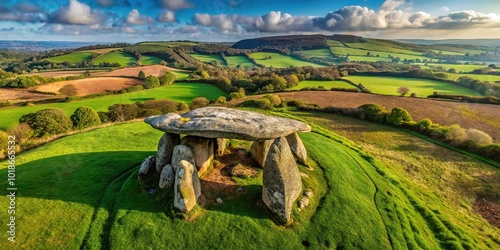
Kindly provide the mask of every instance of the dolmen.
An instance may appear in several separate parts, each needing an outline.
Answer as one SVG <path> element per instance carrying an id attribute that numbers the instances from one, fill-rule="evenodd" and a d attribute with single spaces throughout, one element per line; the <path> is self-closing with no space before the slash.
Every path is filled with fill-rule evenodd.
<path id="1" fill-rule="evenodd" d="M 157 171 L 160 175 L 159 187 L 165 189 L 173 187 L 174 191 L 174 208 L 187 213 L 196 205 L 201 193 L 200 177 L 210 166 L 215 156 L 223 155 L 228 139 L 237 139 L 253 141 L 250 151 L 252 156 L 263 169 L 263 179 L 262 198 L 265 205 L 283 221 L 289 223 L 293 204 L 302 191 L 301 177 L 296 162 L 306 163 L 307 152 L 297 133 L 311 131 L 309 125 L 295 120 L 275 117 L 253 112 L 220 107 L 206 107 L 193 110 L 183 114 L 171 113 L 163 115 L 147 117 L 144 121 L 154 128 L 165 132 L 158 144 L 158 151 L 156 156 L 150 156 L 144 160 L 139 171 L 139 177 L 147 175 L 149 171 Z M 181 139 L 181 134 L 185 136 Z"/>

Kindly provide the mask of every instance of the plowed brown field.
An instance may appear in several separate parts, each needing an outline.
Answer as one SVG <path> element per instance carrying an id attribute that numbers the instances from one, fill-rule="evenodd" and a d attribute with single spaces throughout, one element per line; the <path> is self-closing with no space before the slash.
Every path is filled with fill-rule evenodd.
<path id="1" fill-rule="evenodd" d="M 77 96 L 82 96 L 101 93 L 108 91 L 114 91 L 133 86 L 142 84 L 143 82 L 139 79 L 120 77 L 91 77 L 93 78 L 88 78 L 70 81 L 64 81 L 47 84 L 37 87 L 37 90 L 45 92 L 59 93 L 60 89 L 67 85 L 72 85 L 76 88 Z"/>

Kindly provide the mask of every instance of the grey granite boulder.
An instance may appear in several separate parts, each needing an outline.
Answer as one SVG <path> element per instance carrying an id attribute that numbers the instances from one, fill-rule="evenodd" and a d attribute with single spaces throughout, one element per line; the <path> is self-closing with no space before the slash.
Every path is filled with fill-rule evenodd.
<path id="1" fill-rule="evenodd" d="M 174 172 L 178 172 L 176 171 L 178 170 L 180 165 L 179 165 L 181 160 L 185 160 L 189 162 L 193 165 L 195 165 L 195 161 L 194 156 L 192 149 L 188 146 L 184 145 L 178 145 L 174 147 L 172 156 L 171 165 L 173 168 Z"/>
<path id="2" fill-rule="evenodd" d="M 138 172 L 138 175 L 139 179 L 145 177 L 150 171 L 154 171 L 156 164 L 155 166 L 156 159 L 155 161 L 155 156 L 151 155 L 153 156 L 148 156 L 141 164 L 141 166 Z"/>
<path id="3" fill-rule="evenodd" d="M 174 184 L 175 178 L 175 173 L 173 170 L 172 166 L 169 164 L 167 164 L 162 170 L 161 175 L 160 173 L 159 187 L 162 189 L 166 189 L 170 188 Z"/>
<path id="4" fill-rule="evenodd" d="M 273 140 L 264 140 L 262 141 L 254 141 L 251 146 L 250 151 L 250 152 L 252 156 L 258 164 L 262 167 L 264 166 L 268 152 L 270 147 L 273 142 Z"/>
<path id="5" fill-rule="evenodd" d="M 178 164 L 178 169 L 175 176 L 174 195 L 174 207 L 185 213 L 190 212 L 196 204 L 198 199 L 201 194 L 201 187 L 196 168 L 191 162 L 185 160 L 181 160 Z"/>
<path id="6" fill-rule="evenodd" d="M 262 198 L 267 207 L 277 214 L 281 220 L 287 223 L 291 223 L 291 216 L 292 206 L 296 199 L 301 194 L 302 188 L 300 173 L 286 139 L 282 137 L 275 140 L 271 145 L 264 165 L 263 174 L 263 183 Z"/>
<path id="7" fill-rule="evenodd" d="M 180 135 L 177 134 L 165 133 L 161 138 L 158 144 L 158 151 L 156 159 L 156 169 L 158 173 L 161 173 L 162 169 L 166 164 L 170 164 L 172 159 L 172 153 L 175 146 L 180 144 L 181 140 L 180 139 Z"/>
<path id="8" fill-rule="evenodd" d="M 200 176 L 206 171 L 211 164 L 213 160 L 214 156 L 214 140 L 212 139 L 194 136 L 186 136 L 181 140 L 181 144 L 188 146 L 192 149 L 194 156 L 194 161 Z"/>
<path id="9" fill-rule="evenodd" d="M 206 107 L 193 110 L 181 115 L 174 113 L 158 116 L 152 116 L 145 119 L 145 122 L 151 125 L 152 127 L 168 133 L 192 135 L 209 138 L 224 138 L 250 140 L 267 140 L 285 136 L 298 132 L 307 132 L 311 130 L 310 126 L 302 122 L 290 119 L 274 117 L 254 112 L 233 109 L 220 107 Z"/>
<path id="10" fill-rule="evenodd" d="M 289 145 L 292 152 L 296 158 L 300 163 L 305 164 L 307 159 L 307 152 L 303 143 L 297 133 L 294 133 L 287 136 L 286 135 L 286 139 Z"/>

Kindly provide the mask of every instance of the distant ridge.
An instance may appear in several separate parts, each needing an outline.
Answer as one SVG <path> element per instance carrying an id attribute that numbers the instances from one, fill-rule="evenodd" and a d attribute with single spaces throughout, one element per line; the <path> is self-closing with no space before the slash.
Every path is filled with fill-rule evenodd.
<path id="1" fill-rule="evenodd" d="M 330 36 L 318 34 L 313 35 L 297 35 L 277 36 L 246 39 L 237 42 L 233 44 L 232 48 L 243 49 L 262 49 L 279 47 L 283 48 L 296 49 L 309 49 L 328 48 L 327 40 L 337 40 L 343 42 L 365 42 L 365 40 L 361 37 L 349 35 L 341 35 L 337 34 Z"/>
<path id="2" fill-rule="evenodd" d="M 500 39 L 451 39 L 437 40 L 415 39 L 394 39 L 394 41 L 398 41 L 406 43 L 410 43 L 424 45 L 442 44 L 463 45 L 489 46 L 494 47 L 500 47 Z"/>

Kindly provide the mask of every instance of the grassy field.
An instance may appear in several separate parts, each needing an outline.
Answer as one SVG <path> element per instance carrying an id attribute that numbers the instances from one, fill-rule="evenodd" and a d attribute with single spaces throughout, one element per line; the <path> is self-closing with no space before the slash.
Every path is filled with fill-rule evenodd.
<path id="1" fill-rule="evenodd" d="M 191 54 L 189 55 L 200 61 L 205 62 L 217 62 L 222 65 L 224 65 L 225 64 L 220 55 L 216 54 L 212 55 L 196 54 Z"/>
<path id="2" fill-rule="evenodd" d="M 141 62 L 142 65 L 149 65 L 160 64 L 162 60 L 163 59 L 154 56 L 144 55 L 142 55 Z"/>
<path id="3" fill-rule="evenodd" d="M 142 42 L 137 44 L 137 45 L 144 46 L 161 46 L 170 47 L 187 46 L 195 46 L 199 44 L 192 42 L 182 42 L 170 41 L 166 41 L 164 42 Z"/>
<path id="4" fill-rule="evenodd" d="M 432 63 L 428 63 L 426 64 L 418 64 L 422 66 L 420 67 L 426 68 L 430 68 L 430 66 L 437 67 L 442 66 L 445 70 L 454 69 L 458 72 L 470 72 L 476 69 L 479 69 L 487 67 L 487 65 L 479 64 L 444 64 Z"/>
<path id="5" fill-rule="evenodd" d="M 376 54 L 379 52 L 386 52 L 396 54 L 400 54 L 411 55 L 420 56 L 423 54 L 420 52 L 413 51 L 411 50 L 398 48 L 394 47 L 394 45 L 390 43 L 373 43 L 374 40 L 368 39 L 369 42 L 363 43 L 347 43 L 348 46 L 354 48 L 359 49 L 363 49 L 367 51 L 373 51 L 370 53 Z"/>
<path id="6" fill-rule="evenodd" d="M 500 75 L 496 75 L 480 74 L 458 74 L 446 73 L 447 77 L 448 75 L 447 79 L 454 80 L 456 80 L 461 77 L 464 76 L 470 77 L 474 79 L 477 79 L 481 81 L 496 82 L 500 82 Z"/>
<path id="7" fill-rule="evenodd" d="M 411 54 L 405 54 L 388 52 L 371 50 L 357 49 L 353 48 L 341 47 L 331 47 L 330 49 L 332 52 L 340 57 L 345 57 L 348 53 L 351 61 L 356 61 L 360 60 L 364 61 L 375 60 L 386 60 L 390 59 L 389 56 L 396 58 L 398 57 L 402 60 L 406 59 L 410 60 L 414 60 L 418 59 L 423 60 L 428 58 L 424 56 Z M 351 56 L 364 56 L 366 57 L 360 58 L 355 58 Z M 368 52 L 370 51 L 371 57 L 366 56 Z M 390 50 L 391 48 L 387 49 Z"/>
<path id="8" fill-rule="evenodd" d="M 226 93 L 214 85 L 202 83 L 179 83 L 158 88 L 141 91 L 118 95 L 113 95 L 90 99 L 65 103 L 59 103 L 43 104 L 34 106 L 3 109 L 0 110 L 0 129 L 5 129 L 18 122 L 19 119 L 22 115 L 35 112 L 42 109 L 57 108 L 64 110 L 70 116 L 78 107 L 85 106 L 91 107 L 98 111 L 106 111 L 109 106 L 119 103 L 134 103 L 138 101 L 144 101 L 154 99 L 158 100 L 163 99 L 168 99 L 176 101 L 190 103 L 193 98 L 203 96 L 211 100 L 212 100 L 220 96 L 226 96 Z"/>
<path id="9" fill-rule="evenodd" d="M 300 83 L 296 86 L 290 89 L 291 90 L 299 90 L 306 87 L 315 87 L 322 86 L 329 90 L 329 89 L 334 88 L 336 88 L 358 89 L 358 88 L 352 85 L 347 82 L 339 80 L 335 81 L 331 81 L 313 80 L 305 80 L 300 82 L 298 82 Z"/>
<path id="10" fill-rule="evenodd" d="M 304 61 L 288 56 L 277 53 L 267 52 L 256 52 L 254 53 L 250 53 L 251 57 L 255 59 L 257 63 L 264 65 L 267 67 L 282 68 L 286 68 L 292 66 L 299 66 L 297 67 L 305 66 L 322 67 L 326 66 L 318 64 Z M 270 59 L 266 59 L 266 57 L 271 57 Z"/>
<path id="11" fill-rule="evenodd" d="M 406 86 L 410 88 L 409 94 L 414 92 L 419 97 L 426 97 L 436 91 L 441 94 L 463 95 L 476 96 L 481 96 L 481 94 L 470 89 L 448 83 L 425 79 L 393 77 L 383 77 L 379 76 L 375 77 L 369 76 L 349 76 L 345 78 L 357 84 L 362 83 L 367 88 L 374 93 L 389 95 L 398 95 L 397 88 L 402 86 Z"/>
<path id="12" fill-rule="evenodd" d="M 98 64 L 102 62 L 113 63 L 118 63 L 122 66 L 132 66 L 136 64 L 137 62 L 136 58 L 132 55 L 122 51 L 113 51 L 108 53 L 107 53 L 100 56 L 94 60 L 94 65 L 100 65 Z"/>
<path id="13" fill-rule="evenodd" d="M 315 49 L 313 50 L 306 50 L 299 52 L 306 55 L 307 55 L 311 57 L 315 57 L 322 58 L 331 59 L 333 58 L 331 52 L 330 53 L 329 49 Z"/>
<path id="14" fill-rule="evenodd" d="M 57 63 L 69 62 L 72 63 L 78 63 L 86 60 L 90 60 L 91 58 L 92 52 L 74 52 L 69 54 L 58 56 L 47 58 L 46 60 Z"/>
<path id="15" fill-rule="evenodd" d="M 339 41 L 335 40 L 327 40 L 327 45 L 331 47 L 345 47 L 343 43 Z"/>
<path id="16" fill-rule="evenodd" d="M 298 169 L 310 177 L 303 177 L 304 188 L 314 192 L 311 205 L 299 214 L 294 207 L 295 224 L 288 228 L 277 226 L 269 219 L 269 213 L 257 203 L 261 194 L 261 175 L 248 179 L 235 179 L 247 194 L 234 198 L 223 197 L 224 203 L 195 208 L 197 217 L 188 222 L 173 216 L 171 202 L 156 199 L 143 190 L 137 179 L 137 166 L 143 158 L 154 153 L 161 133 L 143 122 L 117 125 L 67 137 L 18 156 L 16 174 L 19 181 L 15 186 L 20 190 L 17 208 L 23 215 L 17 222 L 18 232 L 16 244 L 25 249 L 31 249 L 41 245 L 50 249 L 136 249 L 145 247 L 172 249 L 241 249 L 245 248 L 268 249 L 303 249 L 305 245 L 314 249 L 325 248 L 348 249 L 454 248 L 459 249 L 497 248 L 500 244 L 499 231 L 466 209 L 450 205 L 446 198 L 408 181 L 408 177 L 394 166 L 388 168 L 348 141 L 321 127 L 313 126 L 313 132 L 300 135 L 309 153 L 312 170 L 302 167 Z M 0 173 L 7 175 L 5 162 L 0 164 Z M 0 243 L 2 249 L 11 245 L 5 240 Z M 0 220 L 7 221 L 7 213 L 1 213 Z M 6 179 L 0 181 L 0 185 L 7 186 Z M 8 198 L 4 195 L 0 201 L 6 203 Z M 438 166 L 428 166 L 434 171 Z M 208 234 L 222 237 L 207 237 Z"/>
<path id="17" fill-rule="evenodd" d="M 244 68 L 252 68 L 256 66 L 256 65 L 247 58 L 244 56 L 226 56 L 226 59 L 229 65 L 230 66 L 237 67 L 235 66 L 239 65 Z"/>

